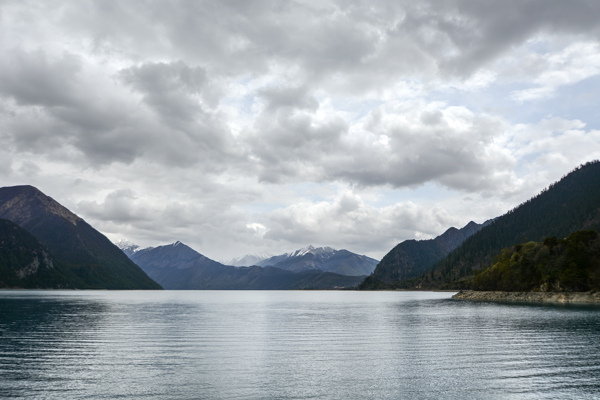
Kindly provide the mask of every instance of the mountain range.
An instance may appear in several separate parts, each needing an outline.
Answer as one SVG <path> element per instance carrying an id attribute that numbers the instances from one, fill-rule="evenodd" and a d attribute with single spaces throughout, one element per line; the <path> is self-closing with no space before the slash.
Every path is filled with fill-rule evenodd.
<path id="1" fill-rule="evenodd" d="M 294 272 L 272 267 L 253 266 L 249 267 L 236 267 L 221 264 L 206 257 L 181 242 L 177 242 L 169 245 L 140 249 L 135 246 L 125 242 L 120 242 L 124 252 L 152 278 L 166 289 L 189 290 L 204 289 L 208 290 L 227 289 L 247 290 L 286 289 L 324 289 L 354 287 L 363 280 L 365 276 L 348 276 L 317 270 Z"/>
<path id="2" fill-rule="evenodd" d="M 35 287 L 53 288 L 66 287 L 84 289 L 161 289 L 160 285 L 153 281 L 118 248 L 107 238 L 65 207 L 32 186 L 0 187 L 0 218 L 11 221 L 28 233 L 39 242 L 40 247 L 29 239 L 21 232 L 8 228 L 4 231 L 3 242 L 12 243 L 13 248 L 21 246 L 37 256 L 38 261 L 44 258 L 39 248 L 43 248 L 52 262 L 27 275 L 28 279 L 17 282 L 15 286 L 24 288 Z M 0 276 L 0 286 L 9 287 L 11 282 L 15 282 L 9 270 L 5 270 L 6 275 Z M 46 279 L 42 279 L 42 274 L 52 274 Z M 50 269 L 51 264 L 56 267 Z"/>
<path id="3" fill-rule="evenodd" d="M 581 166 L 531 199 L 503 215 L 481 225 L 471 222 L 461 229 L 451 228 L 436 238 L 422 241 L 408 240 L 396 246 L 380 262 L 342 250 L 313 246 L 258 261 L 254 267 L 234 267 L 211 260 L 182 243 L 143 249 L 131 243 L 120 243 L 122 250 L 79 217 L 32 186 L 0 187 L 0 288 L 149 289 L 160 289 L 160 284 L 169 289 L 285 289 L 354 287 L 373 271 L 360 286 L 364 289 L 385 288 L 436 288 L 459 289 L 471 287 L 475 275 L 483 274 L 489 287 L 494 287 L 489 277 L 503 276 L 498 267 L 488 274 L 484 272 L 497 264 L 494 260 L 500 253 L 524 256 L 538 253 L 519 251 L 520 244 L 537 242 L 533 248 L 545 252 L 546 238 L 553 237 L 566 248 L 565 257 L 572 257 L 567 247 L 582 240 L 561 241 L 576 231 L 600 231 L 600 161 L 594 161 Z M 572 264 L 559 264 L 566 271 L 572 271 Z M 597 254 L 594 247 L 588 254 Z M 518 276 L 518 266 L 512 276 Z"/>
<path id="4" fill-rule="evenodd" d="M 290 271 L 297 272 L 317 270 L 351 276 L 369 275 L 373 272 L 378 262 L 377 260 L 363 255 L 359 255 L 346 250 L 336 250 L 330 247 L 315 247 L 311 245 L 308 247 L 280 255 L 271 257 L 258 262 L 256 265 L 264 267 L 270 266 Z"/>

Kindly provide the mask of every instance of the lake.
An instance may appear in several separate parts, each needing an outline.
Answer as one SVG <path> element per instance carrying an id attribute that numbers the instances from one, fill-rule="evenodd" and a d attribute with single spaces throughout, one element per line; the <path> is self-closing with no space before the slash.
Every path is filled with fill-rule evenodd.
<path id="1" fill-rule="evenodd" d="M 0 291 L 0 398 L 49 399 L 477 399 L 600 399 L 600 308 L 594 307 L 531 305 L 463 302 L 450 299 L 452 293 L 412 292 L 299 291 Z"/>

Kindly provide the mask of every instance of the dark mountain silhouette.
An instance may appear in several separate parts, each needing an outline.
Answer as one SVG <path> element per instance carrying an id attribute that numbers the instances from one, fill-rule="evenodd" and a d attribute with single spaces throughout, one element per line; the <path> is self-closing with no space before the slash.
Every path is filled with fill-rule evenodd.
<path id="1" fill-rule="evenodd" d="M 118 248 L 103 235 L 77 216 L 51 198 L 32 186 L 0 187 L 0 217 L 12 221 L 30 233 L 46 247 L 53 259 L 58 261 L 73 276 L 78 277 L 76 288 L 87 289 L 160 289 L 160 286 L 153 281 Z"/>
<path id="2" fill-rule="evenodd" d="M 483 227 L 491 222 L 488 221 L 481 225 L 471 221 L 461 229 L 452 227 L 436 238 L 427 240 L 407 240 L 399 244 L 386 254 L 376 268 L 372 276 L 368 277 L 360 287 L 362 289 L 371 289 L 382 288 L 387 284 L 417 277 L 421 275 L 457 247 L 466 239 L 477 232 Z"/>

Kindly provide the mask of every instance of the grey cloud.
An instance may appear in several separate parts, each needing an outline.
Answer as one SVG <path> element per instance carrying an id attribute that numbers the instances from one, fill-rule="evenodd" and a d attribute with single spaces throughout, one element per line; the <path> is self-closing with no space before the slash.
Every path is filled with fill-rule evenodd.
<path id="1" fill-rule="evenodd" d="M 281 108 L 314 111 L 319 108 L 319 103 L 314 97 L 310 95 L 306 87 L 271 87 L 258 90 L 258 95 L 266 100 L 267 104 L 266 105 L 267 112 L 275 112 Z"/>
<path id="2" fill-rule="evenodd" d="M 110 1 L 70 4 L 64 23 L 93 38 L 101 51 L 134 59 L 183 59 L 190 63 L 205 65 L 213 76 L 260 75 L 276 68 L 282 68 L 301 81 L 296 86 L 327 87 L 342 91 L 358 93 L 384 87 L 400 77 L 411 76 L 428 79 L 436 72 L 465 77 L 538 33 L 556 34 L 560 32 L 598 37 L 600 4 L 587 1 L 473 1 L 368 1 L 339 2 L 207 1 L 200 3 L 185 1 L 168 2 L 150 1 L 143 3 Z"/>
<path id="3" fill-rule="evenodd" d="M 97 167 L 115 162 L 130 164 L 140 157 L 147 156 L 167 165 L 180 166 L 200 165 L 205 171 L 222 171 L 228 163 L 236 164 L 244 159 L 243 151 L 234 144 L 230 133 L 220 116 L 209 110 L 214 101 L 214 92 L 203 68 L 191 68 L 181 62 L 149 64 L 123 72 L 124 79 L 143 95 L 150 109 L 155 110 L 158 120 L 150 117 L 147 112 L 119 93 L 118 88 L 99 88 L 91 72 L 83 68 L 77 57 L 66 54 L 57 58 L 40 51 L 30 53 L 14 50 L 11 57 L 3 60 L 4 67 L 0 71 L 0 95 L 4 96 L 3 105 L 10 110 L 3 116 L 4 138 L 20 151 L 39 153 L 52 157 L 68 148 L 78 149 L 82 157 L 71 154 L 72 161 Z"/>
<path id="4" fill-rule="evenodd" d="M 99 219 L 111 221 L 117 221 L 128 224 L 151 220 L 152 218 L 150 211 L 136 201 L 136 195 L 130 190 L 126 189 L 122 189 L 113 192 L 106 196 L 103 203 L 99 203 L 92 201 L 82 201 L 78 203 L 79 210 L 86 215 L 95 219 Z"/>
<path id="5" fill-rule="evenodd" d="M 197 149 L 198 153 L 190 156 L 194 158 L 202 156 L 209 158 L 216 162 L 215 166 L 235 159 L 236 146 L 230 133 L 217 115 L 211 111 L 210 107 L 214 104 L 215 99 L 206 70 L 200 67 L 190 67 L 182 61 L 169 63 L 146 63 L 140 66 L 128 68 L 121 71 L 119 75 L 124 82 L 143 95 L 144 102 L 152 109 L 164 124 L 168 130 L 180 132 L 165 133 L 175 139 L 180 136 L 182 140 L 175 140 L 180 147 L 180 152 L 187 152 L 191 147 Z M 166 137 L 164 145 L 170 147 Z M 176 159 L 181 159 L 181 155 L 177 155 Z"/>
<path id="6" fill-rule="evenodd" d="M 350 135 L 348 126 L 343 119 L 333 116 L 321 122 L 315 114 L 306 112 L 263 114 L 253 132 L 246 138 L 255 158 L 259 161 L 259 179 L 268 182 L 279 182 L 303 180 L 318 181 L 340 181 L 359 186 L 371 186 L 414 187 L 433 181 L 448 187 L 465 191 L 480 190 L 498 190 L 511 184 L 513 159 L 494 143 L 494 137 L 502 135 L 506 129 L 505 122 L 492 116 L 478 116 L 462 108 L 433 109 L 421 112 L 421 105 L 416 105 L 400 116 L 376 109 L 362 127 L 368 130 Z"/>
<path id="7" fill-rule="evenodd" d="M 0 64 L 0 92 L 6 96 L 12 98 L 21 105 L 28 105 L 52 107 L 58 107 L 73 106 L 77 99 L 74 93 L 76 78 L 81 69 L 81 63 L 76 56 L 66 53 L 56 60 L 49 60 L 46 54 L 42 51 L 36 51 L 29 53 L 19 49 L 14 49 L 4 56 Z"/>
<path id="8" fill-rule="evenodd" d="M 334 117 L 324 121 L 316 121 L 313 113 L 286 111 L 272 115 L 265 113 L 260 117 L 254 130 L 245 139 L 252 151 L 253 156 L 259 161 L 259 180 L 273 183 L 283 181 L 288 177 L 320 180 L 322 178 L 321 161 L 326 153 L 334 154 L 340 150 L 340 141 L 343 135 L 347 132 L 349 127 L 343 119 Z"/>
<path id="9" fill-rule="evenodd" d="M 344 193 L 329 201 L 296 204 L 275 210 L 264 222 L 268 229 L 264 238 L 271 241 L 285 242 L 298 246 L 308 243 L 325 244 L 339 248 L 347 248 L 353 251 L 368 252 L 381 246 L 391 248 L 402 240 L 415 238 L 415 234 L 420 234 L 424 239 L 441 234 L 447 227 L 460 224 L 451 214 L 442 209 L 408 203 L 399 203 L 389 207 L 375 208 L 364 202 L 360 196 L 353 193 Z"/>
<path id="10" fill-rule="evenodd" d="M 145 102 L 169 123 L 177 125 L 192 121 L 204 112 L 199 100 L 195 95 L 200 95 L 207 81 L 206 72 L 201 68 L 190 68 L 183 61 L 172 63 L 146 63 L 139 67 L 132 67 L 121 71 L 120 75 L 124 82 L 143 94 Z"/>

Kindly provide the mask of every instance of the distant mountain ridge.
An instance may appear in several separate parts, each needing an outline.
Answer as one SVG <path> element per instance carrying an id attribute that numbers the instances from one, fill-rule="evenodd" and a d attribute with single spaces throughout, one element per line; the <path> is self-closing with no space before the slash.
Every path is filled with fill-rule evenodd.
<path id="1" fill-rule="evenodd" d="M 330 247 L 315 247 L 311 245 L 307 247 L 291 252 L 276 256 L 261 261 L 256 264 L 263 267 L 270 266 L 290 271 L 297 272 L 316 270 L 335 273 L 343 275 L 353 276 L 370 275 L 379 261 L 363 255 L 359 255 L 346 250 L 336 250 Z"/>
<path id="2" fill-rule="evenodd" d="M 153 281 L 118 248 L 103 235 L 88 224 L 82 219 L 51 198 L 32 186 L 0 187 L 0 217 L 12 221 L 30 233 L 49 251 L 50 255 L 64 267 L 68 273 L 77 278 L 71 280 L 75 288 L 86 289 L 160 289 L 160 286 Z"/>
<path id="3" fill-rule="evenodd" d="M 169 245 L 153 247 L 132 252 L 130 256 L 131 260 L 141 267 L 148 275 L 159 283 L 166 289 L 189 290 L 268 290 L 275 289 L 279 290 L 296 289 L 324 289 L 348 287 L 354 287 L 363 280 L 365 276 L 355 277 L 317 271 L 308 271 L 297 273 L 276 268 L 255 266 L 249 267 L 236 267 L 221 264 L 206 257 L 181 242 L 176 242 Z"/>
<path id="4" fill-rule="evenodd" d="M 387 284 L 417 277 L 433 266 L 437 262 L 446 256 L 468 238 L 490 223 L 492 221 L 487 221 L 482 224 L 478 224 L 472 221 L 460 229 L 453 227 L 449 228 L 441 235 L 433 239 L 423 240 L 407 240 L 394 247 L 381 261 L 377 266 L 373 274 L 361 287 L 364 288 L 377 288 L 377 281 Z"/>
<path id="5" fill-rule="evenodd" d="M 238 267 L 258 265 L 262 261 L 267 259 L 273 257 L 273 254 L 267 253 L 259 254 L 250 254 L 221 261 L 221 263 L 225 265 L 229 265 Z"/>

